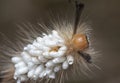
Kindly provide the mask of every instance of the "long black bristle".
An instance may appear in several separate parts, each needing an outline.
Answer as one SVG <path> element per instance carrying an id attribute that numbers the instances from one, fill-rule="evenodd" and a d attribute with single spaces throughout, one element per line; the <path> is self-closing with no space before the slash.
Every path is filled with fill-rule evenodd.
<path id="1" fill-rule="evenodd" d="M 84 4 L 82 3 L 77 2 L 79 1 L 75 1 L 76 11 L 75 15 L 75 19 L 74 28 L 73 35 L 76 33 L 78 25 L 82 11 L 84 7 Z"/>
<path id="2" fill-rule="evenodd" d="M 79 53 L 81 57 L 82 56 L 88 63 L 92 63 L 91 60 L 91 56 L 89 54 L 82 52 L 78 51 L 78 55 Z"/>

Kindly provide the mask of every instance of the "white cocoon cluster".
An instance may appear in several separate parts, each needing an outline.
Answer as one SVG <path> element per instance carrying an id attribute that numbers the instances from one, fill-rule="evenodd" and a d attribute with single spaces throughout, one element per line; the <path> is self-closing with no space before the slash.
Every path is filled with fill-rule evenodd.
<path id="1" fill-rule="evenodd" d="M 15 66 L 14 79 L 17 80 L 17 83 L 21 83 L 23 81 L 27 81 L 29 79 L 37 80 L 38 78 L 42 78 L 46 77 L 51 79 L 55 79 L 55 73 L 60 71 L 62 69 L 66 69 L 70 66 L 68 65 L 72 65 L 74 61 L 74 59 L 72 55 L 65 55 L 66 51 L 67 51 L 67 47 L 65 46 L 65 42 L 63 38 L 60 37 L 57 31 L 53 30 L 52 32 L 53 33 L 48 35 L 44 34 L 43 33 L 43 37 L 37 37 L 36 40 L 34 40 L 32 44 L 28 44 L 25 48 L 24 46 L 24 51 L 21 53 L 19 57 L 15 56 L 17 57 L 12 57 L 12 61 L 15 65 L 13 66 Z M 51 50 L 55 47 L 59 47 L 57 51 Z"/>

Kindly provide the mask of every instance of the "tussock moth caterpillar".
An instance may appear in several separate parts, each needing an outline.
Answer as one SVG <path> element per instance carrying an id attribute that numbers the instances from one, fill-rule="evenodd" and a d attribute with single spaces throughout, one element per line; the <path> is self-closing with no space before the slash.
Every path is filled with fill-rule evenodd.
<path id="1" fill-rule="evenodd" d="M 1 53 L 0 58 L 1 59 L 0 64 L 1 69 L 0 76 L 3 80 L 2 82 L 5 83 L 9 83 L 9 81 L 12 83 L 16 82 L 17 83 L 28 82 L 26 83 L 33 82 L 37 82 L 35 83 L 42 82 L 47 82 L 47 83 L 51 82 L 60 83 L 62 82 L 71 75 L 72 76 L 76 75 L 80 72 L 88 69 L 90 71 L 89 66 L 94 64 L 93 62 L 93 58 L 95 58 L 91 55 L 95 53 L 91 50 L 90 43 L 91 43 L 88 38 L 89 31 L 89 27 L 84 23 L 83 24 L 79 24 L 79 20 L 84 4 L 76 2 L 75 4 L 76 8 L 75 19 L 74 23 L 58 23 L 53 23 L 53 29 L 51 29 L 47 26 L 40 24 L 39 25 L 44 29 L 38 30 L 33 29 L 35 28 L 29 28 L 29 32 L 28 29 L 21 28 L 22 33 L 21 34 L 21 41 L 18 42 L 18 45 L 14 45 L 14 47 L 9 47 L 5 48 Z M 42 33 L 42 35 L 38 36 L 35 39 L 34 36 L 37 33 Z M 24 42 L 26 42 L 26 40 L 28 44 L 24 47 Z M 6 52 L 5 53 L 5 49 L 7 49 L 10 51 Z M 9 42 L 9 44 L 14 44 L 13 42 Z M 28 39 L 23 38 L 25 35 Z M 19 48 L 23 50 L 21 52 Z"/>

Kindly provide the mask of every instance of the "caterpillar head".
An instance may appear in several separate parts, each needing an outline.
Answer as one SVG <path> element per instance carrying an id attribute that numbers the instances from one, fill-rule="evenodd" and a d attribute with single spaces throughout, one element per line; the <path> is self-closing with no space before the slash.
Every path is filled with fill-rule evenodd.
<path id="1" fill-rule="evenodd" d="M 75 34 L 72 39 L 72 44 L 73 48 L 77 50 L 77 51 L 81 51 L 84 50 L 89 46 L 87 37 L 85 36 L 87 35 L 81 34 Z"/>

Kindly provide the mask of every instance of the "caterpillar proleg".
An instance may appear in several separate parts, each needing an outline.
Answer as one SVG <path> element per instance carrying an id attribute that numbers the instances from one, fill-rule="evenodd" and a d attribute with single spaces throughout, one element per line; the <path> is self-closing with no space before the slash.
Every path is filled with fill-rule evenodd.
<path id="1" fill-rule="evenodd" d="M 80 72 L 88 70 L 90 71 L 89 66 L 93 66 L 94 62 L 93 60 L 94 56 L 91 56 L 95 53 L 94 51 L 90 45 L 91 43 L 89 39 L 90 28 L 88 27 L 86 23 L 79 23 L 81 13 L 85 5 L 81 3 L 75 2 L 76 9 L 74 22 L 73 23 L 69 23 L 66 21 L 59 23 L 56 22 L 52 24 L 54 26 L 51 28 L 48 27 L 50 26 L 46 26 L 40 23 L 39 24 L 42 29 L 38 30 L 37 30 L 33 28 L 29 28 L 29 31 L 21 27 L 20 28 L 22 33 L 20 33 L 20 37 L 21 39 L 16 46 L 12 41 L 12 46 L 14 44 L 14 47 L 10 47 L 4 48 L 4 52 L 2 49 L 0 52 L 0 78 L 2 78 L 2 83 L 29 83 L 43 83 L 41 82 L 47 83 L 51 83 L 55 82 L 56 83 L 60 83 L 64 82 L 64 80 L 70 77 L 74 77 L 75 75 L 77 76 Z M 33 36 L 37 34 L 40 33 L 40 35 L 36 37 Z M 11 42 L 8 43 L 11 44 Z M 28 38 L 23 38 L 26 37 Z"/>

